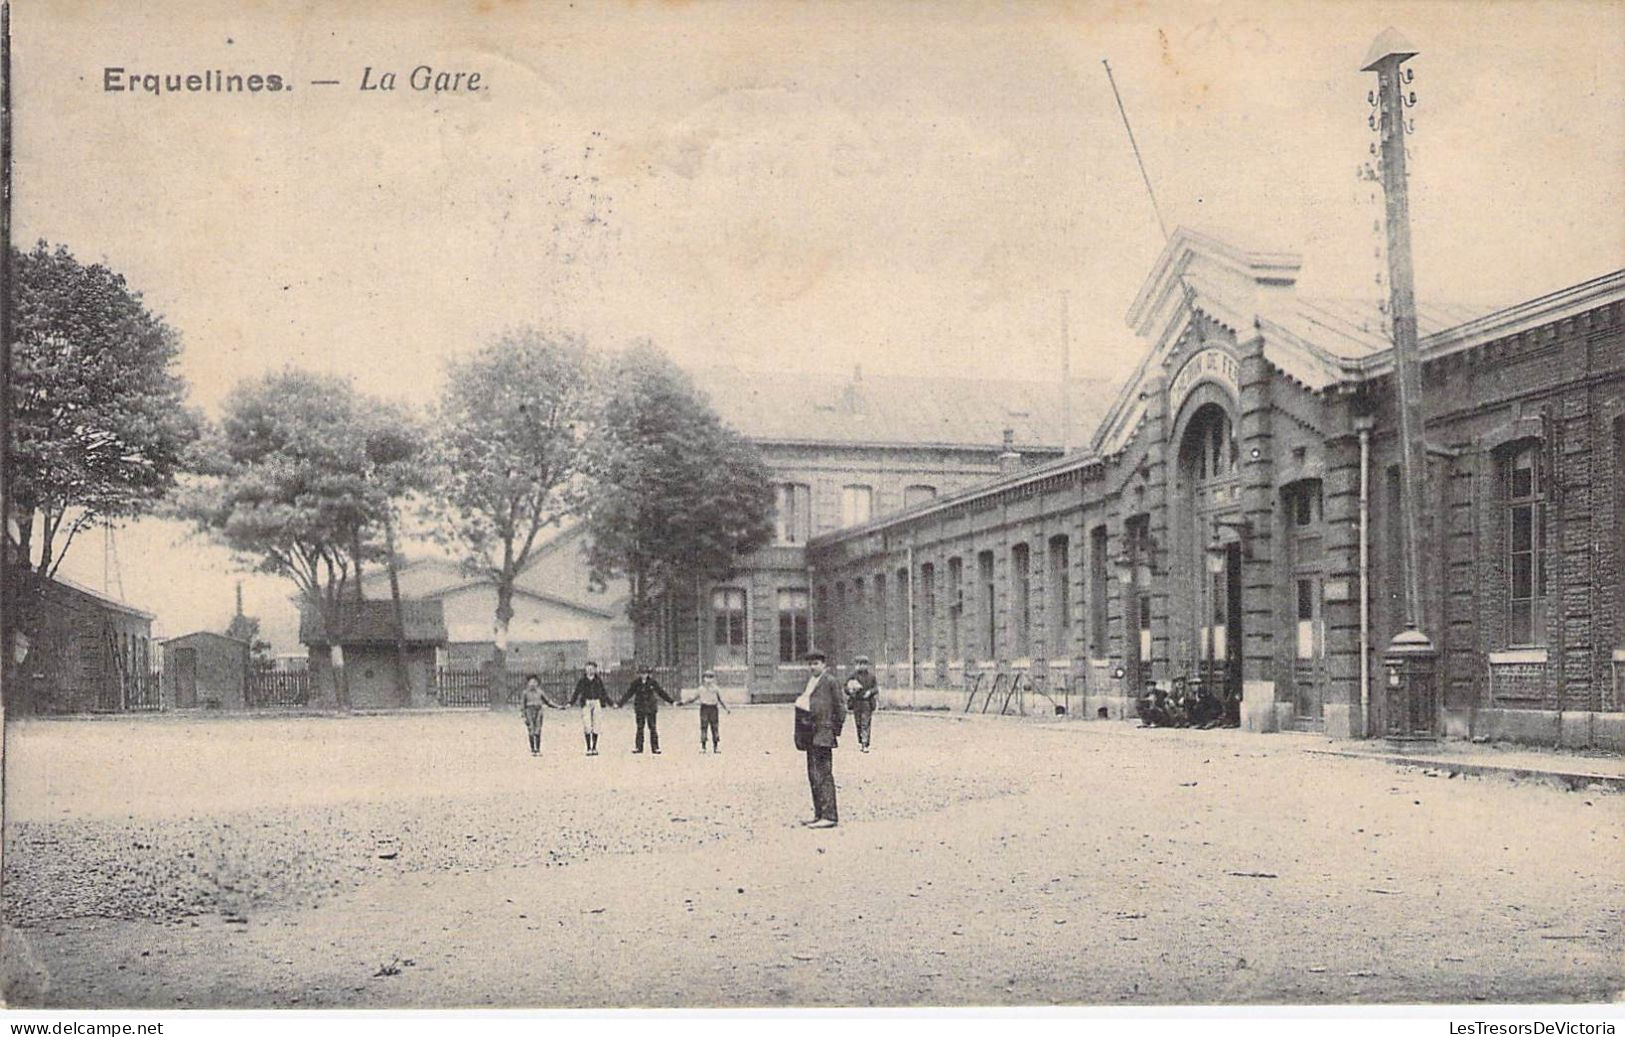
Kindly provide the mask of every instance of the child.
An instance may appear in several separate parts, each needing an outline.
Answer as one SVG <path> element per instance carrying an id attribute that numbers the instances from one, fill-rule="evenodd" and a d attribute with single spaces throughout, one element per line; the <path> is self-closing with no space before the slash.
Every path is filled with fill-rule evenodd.
<path id="1" fill-rule="evenodd" d="M 520 699 L 521 710 L 528 733 L 531 756 L 540 756 L 544 708 L 558 708 L 548 699 L 543 691 L 539 677 L 534 673 L 527 677 Z"/>
<path id="2" fill-rule="evenodd" d="M 721 696 L 714 671 L 707 670 L 703 673 L 701 685 L 693 697 L 700 705 L 700 741 L 702 754 L 706 751 L 708 730 L 714 753 L 720 753 L 719 708 L 732 712 Z"/>

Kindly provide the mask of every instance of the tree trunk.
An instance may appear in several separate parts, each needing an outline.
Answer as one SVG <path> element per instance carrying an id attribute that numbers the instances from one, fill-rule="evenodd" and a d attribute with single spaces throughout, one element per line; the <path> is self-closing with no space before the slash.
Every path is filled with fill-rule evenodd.
<path id="1" fill-rule="evenodd" d="M 403 706 L 412 705 L 412 691 L 410 674 L 407 659 L 403 608 L 398 579 L 393 516 L 393 509 L 386 507 L 384 514 L 386 541 L 386 563 L 393 606 L 397 675 Z"/>
<path id="2" fill-rule="evenodd" d="M 507 708 L 507 654 L 510 624 L 513 615 L 512 600 L 513 592 L 511 576 L 507 576 L 498 583 L 498 602 L 493 625 L 494 642 L 492 683 L 490 690 L 490 704 L 492 709 L 498 710 Z"/>

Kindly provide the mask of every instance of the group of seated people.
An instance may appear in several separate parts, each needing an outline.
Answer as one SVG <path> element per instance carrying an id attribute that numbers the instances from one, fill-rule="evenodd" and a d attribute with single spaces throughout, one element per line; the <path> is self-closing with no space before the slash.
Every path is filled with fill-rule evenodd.
<path id="1" fill-rule="evenodd" d="M 1202 729 L 1239 726 L 1239 698 L 1227 695 L 1225 701 L 1216 697 L 1205 683 L 1199 680 L 1189 681 L 1176 677 L 1173 693 L 1155 684 L 1149 685 L 1136 704 L 1142 727 L 1190 727 Z"/>

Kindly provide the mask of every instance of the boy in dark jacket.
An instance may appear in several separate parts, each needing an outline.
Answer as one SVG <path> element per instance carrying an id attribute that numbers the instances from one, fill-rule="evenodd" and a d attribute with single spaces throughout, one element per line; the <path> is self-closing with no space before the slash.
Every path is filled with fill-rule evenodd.
<path id="1" fill-rule="evenodd" d="M 859 655 L 854 660 L 854 671 L 845 684 L 847 709 L 854 718 L 861 751 L 865 753 L 870 752 L 871 721 L 878 695 L 877 680 L 869 668 L 871 664 L 867 656 Z"/>
<path id="2" fill-rule="evenodd" d="M 585 674 L 578 679 L 570 701 L 571 706 L 580 706 L 584 738 L 586 743 L 586 754 L 590 756 L 597 755 L 599 710 L 610 705 L 610 699 L 595 662 L 590 661 L 585 664 Z"/>
<path id="3" fill-rule="evenodd" d="M 639 676 L 631 684 L 617 705 L 624 706 L 628 700 L 633 701 L 637 725 L 634 753 L 643 753 L 645 727 L 647 727 L 652 754 L 660 754 L 657 726 L 658 699 L 662 699 L 669 704 L 674 704 L 674 700 L 669 696 L 654 677 L 652 667 L 642 666 L 639 670 Z"/>

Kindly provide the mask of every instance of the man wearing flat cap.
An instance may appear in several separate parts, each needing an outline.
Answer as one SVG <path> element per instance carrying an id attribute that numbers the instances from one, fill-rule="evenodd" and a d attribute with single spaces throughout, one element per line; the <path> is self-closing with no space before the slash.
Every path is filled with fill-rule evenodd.
<path id="1" fill-rule="evenodd" d="M 809 676 L 803 692 L 795 702 L 795 747 L 806 754 L 808 778 L 816 817 L 803 823 L 812 828 L 833 828 L 839 823 L 833 772 L 833 753 L 845 722 L 845 710 L 840 689 L 835 677 L 826 670 L 825 655 L 813 651 L 805 657 L 809 667 Z"/>
<path id="2" fill-rule="evenodd" d="M 864 655 L 857 655 L 853 661 L 854 671 L 845 683 L 847 708 L 854 718 L 861 751 L 865 753 L 870 752 L 871 722 L 878 695 L 877 681 L 870 669 L 870 659 Z"/>
<path id="3" fill-rule="evenodd" d="M 673 700 L 654 677 L 652 667 L 645 665 L 639 667 L 639 674 L 619 701 L 617 706 L 624 706 L 628 700 L 633 701 L 636 723 L 636 735 L 633 753 L 640 754 L 644 751 L 644 732 L 647 727 L 652 754 L 661 754 L 657 728 L 658 700 L 662 699 L 673 705 Z"/>

